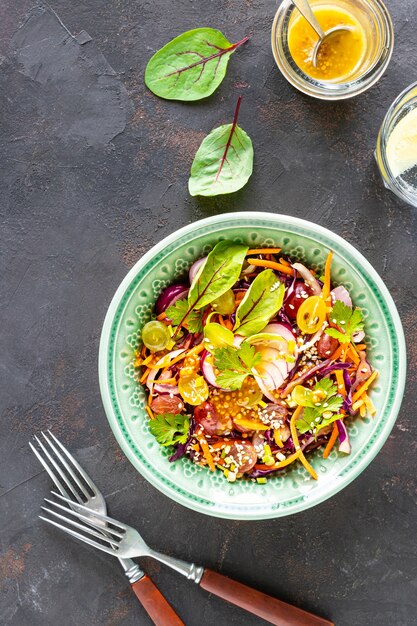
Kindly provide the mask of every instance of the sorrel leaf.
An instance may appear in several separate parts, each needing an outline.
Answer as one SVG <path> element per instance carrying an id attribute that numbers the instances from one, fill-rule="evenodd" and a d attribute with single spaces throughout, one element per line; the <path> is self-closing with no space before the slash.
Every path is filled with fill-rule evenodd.
<path id="1" fill-rule="evenodd" d="M 190 287 L 188 298 L 188 308 L 178 325 L 178 329 L 183 324 L 192 311 L 199 310 L 220 296 L 233 286 L 239 277 L 248 247 L 244 245 L 225 240 L 218 243 L 209 254 L 206 260 L 197 273 Z M 174 340 L 178 332 L 176 330 L 173 336 Z"/>
<path id="2" fill-rule="evenodd" d="M 227 241 L 220 241 L 208 255 L 206 260 L 195 277 L 191 285 L 188 296 L 188 301 L 191 309 L 200 309 L 220 296 L 233 286 L 239 277 L 248 247 L 248 246 Z"/>
<path id="3" fill-rule="evenodd" d="M 254 152 L 250 137 L 237 125 L 237 121 L 241 100 L 239 96 L 232 124 L 223 125 L 213 130 L 209 134 L 202 142 L 195 156 L 191 169 L 191 174 L 189 180 L 189 191 L 191 195 L 213 196 L 235 192 L 246 184 L 252 173 Z"/>
<path id="4" fill-rule="evenodd" d="M 225 75 L 229 58 L 238 47 L 247 41 L 248 36 L 235 44 L 228 41 L 220 31 L 210 28 L 199 28 L 185 32 L 172 40 L 152 56 L 147 65 L 145 73 L 145 83 L 150 90 L 158 96 L 167 99 L 187 101 L 194 101 L 211 95 L 221 83 Z"/>
<path id="5" fill-rule="evenodd" d="M 236 312 L 236 320 L 234 329 L 239 334 L 247 337 L 261 331 L 268 323 L 271 318 L 278 312 L 282 305 L 285 290 L 285 286 L 279 280 L 270 268 L 261 272 L 255 279 L 246 293 Z"/>

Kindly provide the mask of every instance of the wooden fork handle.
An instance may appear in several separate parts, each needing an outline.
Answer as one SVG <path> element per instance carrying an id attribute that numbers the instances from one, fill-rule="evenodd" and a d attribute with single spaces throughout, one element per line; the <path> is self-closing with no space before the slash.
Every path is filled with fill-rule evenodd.
<path id="1" fill-rule="evenodd" d="M 138 581 L 131 585 L 132 589 L 139 600 L 156 626 L 185 626 L 168 602 L 150 578 L 146 574 Z"/>
<path id="2" fill-rule="evenodd" d="M 200 584 L 203 589 L 216 595 L 231 603 L 240 607 L 260 617 L 269 622 L 278 626 L 334 626 L 332 622 L 322 618 L 272 597 L 216 572 L 209 569 L 205 569 Z"/>

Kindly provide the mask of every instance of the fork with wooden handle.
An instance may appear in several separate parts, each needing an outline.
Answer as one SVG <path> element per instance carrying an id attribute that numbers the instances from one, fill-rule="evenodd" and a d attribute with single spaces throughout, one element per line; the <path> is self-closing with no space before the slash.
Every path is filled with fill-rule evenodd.
<path id="1" fill-rule="evenodd" d="M 97 514 L 107 514 L 107 506 L 104 496 L 82 467 L 59 440 L 48 430 L 48 435 L 42 433 L 42 440 L 35 436 L 37 447 L 29 443 L 32 450 L 47 472 L 62 495 L 69 498 L 70 506 L 74 506 L 71 499 L 84 506 L 90 519 L 87 523 L 91 525 L 93 521 L 100 530 L 101 536 L 109 536 L 106 523 L 96 517 Z M 121 564 L 135 594 L 156 626 L 184 626 L 184 624 L 150 578 L 139 567 L 131 558 L 118 557 Z"/>
<path id="2" fill-rule="evenodd" d="M 107 516 L 96 514 L 94 523 L 91 519 L 89 509 L 59 494 L 52 492 L 64 504 L 48 499 L 44 500 L 50 505 L 41 507 L 50 517 L 41 516 L 42 519 L 75 537 L 111 555 L 126 558 L 146 556 L 154 558 L 172 568 L 198 584 L 204 589 L 278 626 L 333 626 L 332 622 L 314 615 L 263 593 L 206 568 L 165 555 L 150 548 L 134 528 Z M 104 536 L 100 531 L 102 522 L 106 523 L 108 536 Z"/>

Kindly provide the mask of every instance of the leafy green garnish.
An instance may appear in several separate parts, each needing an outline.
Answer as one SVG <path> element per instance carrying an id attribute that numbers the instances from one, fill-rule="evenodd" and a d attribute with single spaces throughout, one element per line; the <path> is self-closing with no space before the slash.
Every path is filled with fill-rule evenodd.
<path id="1" fill-rule="evenodd" d="M 337 419 L 339 418 L 338 412 L 343 402 L 343 397 L 337 394 L 337 385 L 329 378 L 323 378 L 316 383 L 312 391 L 313 393 L 320 391 L 326 393 L 325 397 L 315 404 L 313 402 L 304 408 L 301 418 L 296 423 L 297 430 L 302 434 L 308 431 L 314 431 L 315 435 L 320 430 Z M 322 417 L 326 413 L 331 413 L 331 416 Z"/>
<path id="2" fill-rule="evenodd" d="M 202 321 L 203 311 L 191 310 L 193 311 L 188 312 L 189 307 L 187 299 L 181 299 L 165 310 L 166 315 L 172 322 L 174 326 L 178 326 L 186 317 L 188 329 L 191 333 L 200 333 L 203 329 Z"/>
<path id="3" fill-rule="evenodd" d="M 267 269 L 258 274 L 243 298 L 236 312 L 236 322 L 233 330 L 238 330 L 239 334 L 245 336 L 249 336 L 260 332 L 281 307 L 283 302 L 285 287 L 277 278 L 272 269 Z"/>
<path id="4" fill-rule="evenodd" d="M 235 348 L 230 346 L 219 348 L 215 351 L 215 365 L 220 372 L 216 379 L 218 383 L 221 387 L 233 390 L 240 389 L 247 376 L 253 373 L 252 370 L 261 360 L 261 355 L 257 353 L 254 347 L 245 342 L 243 342 L 240 348 Z"/>
<path id="5" fill-rule="evenodd" d="M 161 446 L 167 446 L 180 443 L 183 444 L 187 442 L 189 427 L 190 426 L 188 417 L 185 415 L 166 413 L 168 414 L 159 414 L 155 416 L 155 419 L 149 421 L 149 425 L 151 432 Z"/>
<path id="6" fill-rule="evenodd" d="M 329 315 L 330 321 L 338 326 L 339 330 L 335 328 L 327 328 L 325 331 L 326 334 L 337 339 L 342 343 L 349 343 L 352 339 L 354 333 L 363 330 L 364 323 L 362 314 L 359 308 L 352 309 L 341 301 L 336 301 Z"/>
<path id="7" fill-rule="evenodd" d="M 248 36 L 235 44 L 231 44 L 220 31 L 210 28 L 198 28 L 183 33 L 169 42 L 152 56 L 146 67 L 145 76 L 145 83 L 152 92 L 162 98 L 186 101 L 194 101 L 211 95 L 221 83 L 225 75 L 228 62 L 231 55 L 237 48 L 248 40 Z"/>
<path id="8" fill-rule="evenodd" d="M 247 250 L 248 246 L 225 240 L 218 243 L 209 254 L 205 262 L 197 273 L 191 285 L 188 295 L 188 308 L 183 304 L 179 305 L 184 308 L 184 315 L 177 323 L 178 327 L 196 310 L 200 310 L 231 288 L 238 279 L 240 274 Z M 184 302 L 180 300 L 177 302 Z"/>
<path id="9" fill-rule="evenodd" d="M 189 191 L 191 195 L 213 196 L 235 192 L 244 186 L 252 174 L 254 153 L 251 139 L 244 130 L 237 125 L 237 121 L 241 98 L 239 97 L 232 123 L 213 129 L 203 140 L 196 154 L 192 164 L 189 182 Z"/>

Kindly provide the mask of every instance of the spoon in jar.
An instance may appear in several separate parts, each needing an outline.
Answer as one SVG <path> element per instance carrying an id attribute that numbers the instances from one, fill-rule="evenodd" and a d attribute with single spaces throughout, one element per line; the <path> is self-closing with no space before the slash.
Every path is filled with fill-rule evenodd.
<path id="1" fill-rule="evenodd" d="M 315 69 L 317 66 L 317 58 L 318 50 L 325 40 L 338 33 L 345 31 L 350 31 L 353 29 L 349 26 L 336 26 L 326 31 L 323 30 L 318 22 L 308 1 L 309 0 L 292 0 L 292 3 L 297 7 L 300 12 L 317 34 L 319 38 L 314 47 L 312 55 L 312 64 Z"/>

